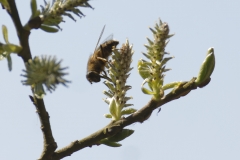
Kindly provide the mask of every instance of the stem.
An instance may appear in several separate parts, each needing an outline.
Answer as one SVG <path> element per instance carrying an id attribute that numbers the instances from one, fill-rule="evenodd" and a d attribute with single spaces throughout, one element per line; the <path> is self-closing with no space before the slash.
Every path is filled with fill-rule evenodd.
<path id="1" fill-rule="evenodd" d="M 52 156 L 57 147 L 57 145 L 53 137 L 50 124 L 48 112 L 46 110 L 43 99 L 38 99 L 34 96 L 35 97 L 30 96 L 30 98 L 34 104 L 37 110 L 37 112 L 39 116 L 42 131 L 44 139 L 44 148 L 42 154 L 40 158 L 41 160 L 46 159 L 47 159 Z M 20 20 L 20 19 L 16 5 L 15 0 L 8 0 L 9 5 L 10 9 L 8 12 L 15 26 L 20 43 L 21 47 L 22 45 L 22 50 L 18 54 L 23 60 L 24 63 L 28 62 L 29 59 L 32 59 L 32 57 L 29 45 L 29 41 L 30 31 L 24 29 Z"/>
<path id="2" fill-rule="evenodd" d="M 10 9 L 8 12 L 15 26 L 20 43 L 21 47 L 22 45 L 22 50 L 18 53 L 18 57 L 19 56 L 23 59 L 24 63 L 28 62 L 29 59 L 32 59 L 32 57 L 30 49 L 28 40 L 29 40 L 30 31 L 24 29 L 20 20 L 20 19 L 16 5 L 15 0 L 8 0 L 9 5 Z"/>

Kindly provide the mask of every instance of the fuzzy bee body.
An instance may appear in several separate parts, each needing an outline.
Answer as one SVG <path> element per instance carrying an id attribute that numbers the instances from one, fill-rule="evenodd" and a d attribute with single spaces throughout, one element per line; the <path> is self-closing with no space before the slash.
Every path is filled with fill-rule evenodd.
<path id="1" fill-rule="evenodd" d="M 87 79 L 90 83 L 95 82 L 95 83 L 100 82 L 100 80 L 102 76 L 100 75 L 102 71 L 103 72 L 104 72 L 104 68 L 108 60 L 108 58 L 112 52 L 112 48 L 117 46 L 119 43 L 118 41 L 114 40 L 108 40 L 101 44 L 100 45 L 94 52 L 90 57 L 88 61 L 87 68 L 87 73 L 86 77 Z"/>

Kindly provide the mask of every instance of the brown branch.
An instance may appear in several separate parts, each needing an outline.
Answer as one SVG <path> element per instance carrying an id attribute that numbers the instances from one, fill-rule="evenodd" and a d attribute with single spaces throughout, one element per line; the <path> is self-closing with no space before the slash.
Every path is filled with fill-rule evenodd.
<path id="1" fill-rule="evenodd" d="M 41 129 L 43 134 L 44 142 L 44 146 L 43 151 L 39 159 L 39 160 L 50 159 L 50 158 L 56 149 L 57 147 L 57 143 L 56 143 L 52 134 L 50 123 L 49 119 L 50 117 L 45 107 L 44 102 L 42 99 L 39 99 L 35 97 L 30 96 L 30 98 L 35 106 L 36 106 L 37 111 L 36 112 L 38 113 L 41 125 Z"/>
<path id="2" fill-rule="evenodd" d="M 30 98 L 34 104 L 37 110 L 41 124 L 41 129 L 43 134 L 44 142 L 44 146 L 42 154 L 40 158 L 41 160 L 45 159 L 49 159 L 56 149 L 57 148 L 57 144 L 54 139 L 52 134 L 50 122 L 48 113 L 46 110 L 43 99 L 38 99 L 34 96 L 35 97 L 30 96 Z M 28 62 L 29 59 L 32 59 L 32 57 L 29 45 L 29 39 L 30 31 L 27 30 L 22 26 L 16 5 L 15 0 L 8 0 L 9 5 L 10 9 L 8 12 L 15 26 L 22 50 L 21 51 L 21 52 L 17 54 L 23 59 L 24 63 Z"/>
<path id="3" fill-rule="evenodd" d="M 177 88 L 172 90 L 171 92 L 161 99 L 157 101 L 152 99 L 142 108 L 136 112 L 126 118 L 123 118 L 117 121 L 113 121 L 105 127 L 94 133 L 80 140 L 77 140 L 65 147 L 56 151 L 53 155 L 52 160 L 59 160 L 67 156 L 71 156 L 71 154 L 86 147 L 90 147 L 93 145 L 99 145 L 99 141 L 103 139 L 104 138 L 110 137 L 114 135 L 120 131 L 125 127 L 134 123 L 138 122 L 142 123 L 150 117 L 153 111 L 154 110 L 171 101 L 179 98 L 186 95 L 192 90 L 196 89 L 197 87 L 194 82 L 195 78 L 194 78 L 188 82 L 182 82 Z"/>
<path id="4" fill-rule="evenodd" d="M 8 5 L 9 3 L 10 10 L 8 10 L 8 12 L 12 19 L 16 28 L 18 36 L 20 35 L 23 27 L 22 26 L 18 12 L 16 5 L 15 0 L 8 0 Z"/>
<path id="5" fill-rule="evenodd" d="M 20 20 L 20 19 L 16 5 L 15 0 L 8 0 L 9 5 L 10 9 L 8 12 L 15 26 L 20 43 L 21 47 L 22 45 L 22 50 L 18 53 L 18 57 L 19 56 L 23 59 L 24 63 L 28 62 L 29 59 L 33 59 L 32 58 L 31 54 L 28 40 L 29 40 L 30 31 L 24 29 Z"/>

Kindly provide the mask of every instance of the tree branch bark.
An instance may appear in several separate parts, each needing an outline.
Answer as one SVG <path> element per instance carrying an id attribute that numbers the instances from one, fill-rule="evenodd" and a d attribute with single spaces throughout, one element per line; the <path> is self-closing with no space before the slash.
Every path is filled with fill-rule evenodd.
<path id="1" fill-rule="evenodd" d="M 47 159 L 51 159 L 50 158 L 56 149 L 57 147 L 57 143 L 56 143 L 52 134 L 50 122 L 48 113 L 46 110 L 43 99 L 38 99 L 34 96 L 30 96 L 31 101 L 33 102 L 37 110 L 39 117 L 41 125 L 41 129 L 43 134 L 44 142 L 44 147 L 42 153 L 40 157 L 41 160 Z M 29 59 L 32 59 L 32 57 L 29 45 L 29 41 L 30 31 L 24 29 L 20 20 L 20 19 L 16 5 L 15 0 L 8 0 L 10 10 L 8 10 L 8 14 L 9 14 L 15 26 L 22 50 L 18 53 L 18 57 L 19 56 L 23 59 L 24 63 L 27 63 Z"/>
<path id="2" fill-rule="evenodd" d="M 21 47 L 22 45 L 22 50 L 18 53 L 18 57 L 19 56 L 23 59 L 24 63 L 28 62 L 29 59 L 32 59 L 32 57 L 30 49 L 28 40 L 29 40 L 30 31 L 28 31 L 24 29 L 20 20 L 20 19 L 16 5 L 15 0 L 8 0 L 9 5 L 10 9 L 9 11 L 8 9 L 8 14 L 9 14 L 15 26 L 20 43 Z"/>
<path id="3" fill-rule="evenodd" d="M 56 143 L 52 134 L 51 127 L 49 119 L 50 117 L 45 107 L 44 102 L 42 99 L 39 99 L 35 97 L 30 96 L 30 98 L 35 106 L 36 106 L 37 111 L 36 112 L 38 113 L 41 125 L 41 129 L 43 134 L 44 142 L 44 147 L 41 155 L 39 159 L 40 160 L 51 159 L 52 156 L 57 147 L 57 143 Z"/>

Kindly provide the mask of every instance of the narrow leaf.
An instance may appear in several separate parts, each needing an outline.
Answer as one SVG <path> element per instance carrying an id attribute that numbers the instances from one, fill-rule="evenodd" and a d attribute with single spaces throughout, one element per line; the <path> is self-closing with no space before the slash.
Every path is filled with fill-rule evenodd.
<path id="1" fill-rule="evenodd" d="M 135 132 L 134 131 L 134 130 L 127 129 L 123 129 L 122 131 L 109 138 L 106 138 L 110 141 L 113 142 L 118 142 L 123 140 L 128 137 Z"/>
<path id="2" fill-rule="evenodd" d="M 105 114 L 104 116 L 107 118 L 112 118 L 112 115 L 110 114 Z"/>
<path id="3" fill-rule="evenodd" d="M 121 115 L 128 115 L 133 113 L 137 111 L 136 109 L 132 108 L 128 108 L 126 109 L 125 109 L 121 111 Z"/>
<path id="4" fill-rule="evenodd" d="M 133 106 L 133 104 L 124 104 L 124 108 L 125 107 Z"/>
<path id="5" fill-rule="evenodd" d="M 8 54 L 7 56 L 8 68 L 10 72 L 12 69 L 12 60 L 10 54 Z"/>
<path id="6" fill-rule="evenodd" d="M 103 139 L 99 142 L 102 144 L 112 147 L 118 147 L 122 146 L 120 143 L 112 142 L 105 138 L 106 139 Z"/>
<path id="7" fill-rule="evenodd" d="M 40 25 L 42 26 L 40 28 L 44 31 L 50 33 L 55 33 L 59 31 L 59 29 L 57 29 L 57 28 L 44 25 Z"/>
<path id="8" fill-rule="evenodd" d="M 163 86 L 162 89 L 165 90 L 172 88 L 174 88 L 180 85 L 181 82 L 172 82 L 170 83 L 169 83 Z"/>
<path id="9" fill-rule="evenodd" d="M 3 45 L 3 49 L 9 53 L 19 53 L 22 49 L 22 47 L 12 44 L 8 43 L 9 44 Z"/>
<path id="10" fill-rule="evenodd" d="M 113 98 L 109 98 L 110 102 L 109 106 L 109 110 L 111 114 L 115 121 L 117 118 L 118 118 L 116 113 L 117 109 L 117 107 L 116 102 L 114 96 Z"/>
<path id="11" fill-rule="evenodd" d="M 146 94 L 150 95 L 154 95 L 155 93 L 143 87 L 141 88 L 143 93 Z"/>
<path id="12" fill-rule="evenodd" d="M 8 31 L 6 26 L 4 25 L 2 25 L 2 31 L 4 39 L 6 43 L 9 43 L 8 36 Z"/>
<path id="13" fill-rule="evenodd" d="M 139 69 L 138 71 L 140 76 L 144 79 L 149 78 L 153 75 L 149 74 L 152 72 L 148 69 Z"/>

